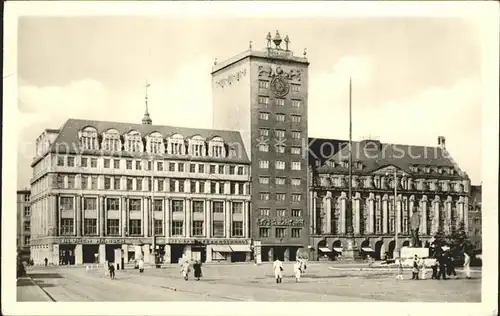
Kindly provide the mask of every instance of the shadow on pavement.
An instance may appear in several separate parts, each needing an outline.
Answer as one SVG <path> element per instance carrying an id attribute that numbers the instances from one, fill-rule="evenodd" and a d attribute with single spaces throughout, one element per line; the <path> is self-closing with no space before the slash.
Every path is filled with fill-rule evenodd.
<path id="1" fill-rule="evenodd" d="M 31 280 L 26 278 L 21 278 L 23 279 L 17 279 L 16 285 L 19 287 L 24 286 L 35 286 L 35 285 Z"/>
<path id="2" fill-rule="evenodd" d="M 56 273 L 31 273 L 27 275 L 33 279 L 50 279 L 59 278 L 63 278 L 60 274 Z"/>

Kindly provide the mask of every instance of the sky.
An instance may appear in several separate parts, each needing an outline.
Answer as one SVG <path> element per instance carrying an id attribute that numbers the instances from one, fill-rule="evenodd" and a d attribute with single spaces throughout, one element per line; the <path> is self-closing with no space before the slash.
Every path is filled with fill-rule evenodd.
<path id="1" fill-rule="evenodd" d="M 438 136 L 445 136 L 448 151 L 475 184 L 481 183 L 481 124 L 482 88 L 480 29 L 472 21 L 463 19 L 410 17 L 336 18 L 178 18 L 154 17 L 21 17 L 18 28 L 18 68 L 19 106 L 22 128 L 18 144 L 18 188 L 28 187 L 32 172 L 29 165 L 35 153 L 35 139 L 47 128 L 58 128 L 69 118 L 140 122 L 144 112 L 145 83 L 150 81 L 149 108 L 154 124 L 207 128 L 212 128 L 211 68 L 216 57 L 220 62 L 248 49 L 248 42 L 252 41 L 254 50 L 266 47 L 265 35 L 278 29 L 282 36 L 288 35 L 291 41 L 290 48 L 299 57 L 307 47 L 307 57 L 310 63 L 308 105 L 309 137 L 348 139 L 348 77 L 352 76 L 353 139 L 375 138 L 385 143 L 436 146 Z"/>

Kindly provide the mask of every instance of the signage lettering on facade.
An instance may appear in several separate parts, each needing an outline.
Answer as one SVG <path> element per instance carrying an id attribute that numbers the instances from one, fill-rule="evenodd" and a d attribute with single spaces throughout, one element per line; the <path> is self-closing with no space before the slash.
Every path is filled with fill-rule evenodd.
<path id="1" fill-rule="evenodd" d="M 67 238 L 69 239 L 64 239 L 60 240 L 60 244 L 126 244 L 128 240 L 124 239 L 120 239 L 98 238 Z"/>
<path id="2" fill-rule="evenodd" d="M 148 238 L 139 238 L 141 239 L 132 238 L 126 239 L 128 238 L 65 238 L 58 241 L 59 244 L 126 244 L 139 245 L 149 243 L 152 241 Z M 168 238 L 162 242 L 157 240 L 161 244 L 200 244 L 207 245 L 211 244 L 218 245 L 245 244 L 249 244 L 251 242 L 247 239 L 203 239 L 181 238 Z"/>
<path id="3" fill-rule="evenodd" d="M 292 54 L 290 51 L 278 50 L 273 49 L 269 49 L 268 52 L 269 52 L 269 56 L 276 57 L 290 58 Z"/>
<path id="4" fill-rule="evenodd" d="M 303 227 L 304 225 L 304 219 L 300 218 L 289 218 L 291 219 L 283 218 L 269 218 L 263 217 L 257 219 L 257 224 L 260 226 L 286 226 L 299 227 Z"/>

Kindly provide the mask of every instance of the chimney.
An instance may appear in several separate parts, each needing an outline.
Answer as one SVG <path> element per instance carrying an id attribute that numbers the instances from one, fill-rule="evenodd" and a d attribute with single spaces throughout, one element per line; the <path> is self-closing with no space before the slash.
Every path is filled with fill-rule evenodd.
<path id="1" fill-rule="evenodd" d="M 444 136 L 438 136 L 438 145 L 441 149 L 445 150 L 446 149 L 445 142 L 446 141 Z"/>

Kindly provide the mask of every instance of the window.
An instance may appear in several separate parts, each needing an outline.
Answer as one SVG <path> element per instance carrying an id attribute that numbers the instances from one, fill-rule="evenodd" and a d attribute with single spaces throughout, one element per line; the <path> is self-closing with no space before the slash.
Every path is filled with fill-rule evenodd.
<path id="1" fill-rule="evenodd" d="M 97 168 L 97 158 L 91 158 L 91 168 Z"/>
<path id="2" fill-rule="evenodd" d="M 183 212 L 184 210 L 184 204 L 182 200 L 173 200 L 172 203 L 172 211 L 175 212 Z"/>
<path id="3" fill-rule="evenodd" d="M 28 194 L 24 195 L 24 200 L 25 202 L 29 202 L 30 200 L 30 196 L 31 195 Z"/>
<path id="4" fill-rule="evenodd" d="M 244 183 L 238 183 L 238 194 L 242 195 L 243 193 L 244 195 Z"/>
<path id="5" fill-rule="evenodd" d="M 133 190 L 133 179 L 131 178 L 127 178 L 127 182 L 126 182 L 127 184 L 126 189 L 130 191 L 131 190 Z"/>
<path id="6" fill-rule="evenodd" d="M 394 232 L 395 230 L 394 231 L 395 227 L 395 220 L 394 218 L 390 218 L 389 228 L 390 232 Z"/>
<path id="7" fill-rule="evenodd" d="M 72 197 L 61 197 L 60 200 L 60 206 L 62 210 L 74 210 L 74 198 Z"/>
<path id="8" fill-rule="evenodd" d="M 159 161 L 158 163 L 157 161 L 157 171 L 163 171 L 163 162 Z"/>
<path id="9" fill-rule="evenodd" d="M 204 236 L 204 221 L 193 221 L 193 223 L 192 232 L 193 236 Z"/>
<path id="10" fill-rule="evenodd" d="M 286 229 L 281 227 L 277 227 L 275 230 L 275 237 L 278 238 L 283 238 L 285 237 Z"/>
<path id="11" fill-rule="evenodd" d="M 178 171 L 180 172 L 184 172 L 184 163 L 178 163 Z"/>
<path id="12" fill-rule="evenodd" d="M 259 114 L 259 118 L 262 120 L 269 120 L 269 113 L 265 112 L 260 112 Z"/>
<path id="13" fill-rule="evenodd" d="M 84 221 L 84 235 L 97 235 L 97 219 L 89 219 L 85 218 Z"/>
<path id="14" fill-rule="evenodd" d="M 25 206 L 24 209 L 24 216 L 27 217 L 31 216 L 30 206 L 29 208 L 29 206 Z"/>
<path id="15" fill-rule="evenodd" d="M 210 169 L 208 170 L 210 170 L 210 174 L 215 174 L 216 172 L 216 166 L 214 165 L 210 165 Z"/>
<path id="16" fill-rule="evenodd" d="M 243 175 L 244 173 L 244 167 L 242 166 L 238 166 L 237 173 L 239 175 Z"/>
<path id="17" fill-rule="evenodd" d="M 218 173 L 220 174 L 224 174 L 224 165 L 219 165 L 218 168 Z"/>
<path id="18" fill-rule="evenodd" d="M 177 191 L 182 193 L 185 192 L 185 185 L 184 180 L 179 180 L 178 183 L 178 188 L 180 189 Z"/>
<path id="19" fill-rule="evenodd" d="M 164 184 L 164 180 L 162 179 L 158 179 L 157 182 L 158 188 L 158 192 L 163 192 L 165 189 Z"/>
<path id="20" fill-rule="evenodd" d="M 218 201 L 214 201 L 213 204 L 213 213 L 224 213 L 224 207 L 223 202 Z"/>
<path id="21" fill-rule="evenodd" d="M 30 231 L 30 223 L 29 221 L 25 221 L 23 224 L 23 229 L 25 233 L 29 233 Z"/>
<path id="22" fill-rule="evenodd" d="M 301 201 L 301 194 L 292 194 L 292 200 L 293 202 L 297 202 Z"/>
<path id="23" fill-rule="evenodd" d="M 236 194 L 237 184 L 238 183 L 230 183 L 230 193 L 231 195 L 235 195 Z"/>
<path id="24" fill-rule="evenodd" d="M 106 201 L 106 207 L 107 211 L 118 211 L 119 209 L 119 199 L 117 198 L 107 198 Z"/>
<path id="25" fill-rule="evenodd" d="M 129 211 L 141 211 L 141 200 L 139 199 L 129 199 Z"/>
<path id="26" fill-rule="evenodd" d="M 210 182 L 210 193 L 212 194 L 216 194 L 217 191 L 216 182 L 212 182 L 214 181 Z"/>
<path id="27" fill-rule="evenodd" d="M 284 122 L 285 120 L 285 115 L 283 114 L 276 114 L 276 121 L 280 122 Z"/>
<path id="28" fill-rule="evenodd" d="M 174 170 L 175 172 L 175 163 L 169 163 L 169 171 L 173 172 Z"/>
<path id="29" fill-rule="evenodd" d="M 184 235 L 183 225 L 184 223 L 183 221 L 175 220 L 173 221 L 172 222 L 172 236 L 180 236 Z"/>
<path id="30" fill-rule="evenodd" d="M 219 182 L 219 186 L 218 187 L 219 189 L 218 194 L 224 194 L 226 190 L 225 189 L 225 183 L 223 182 Z"/>
<path id="31" fill-rule="evenodd" d="M 277 211 L 277 215 L 278 217 L 282 217 L 286 216 L 286 209 L 278 209 Z"/>
<path id="32" fill-rule="evenodd" d="M 301 104 L 300 100 L 292 100 L 292 107 L 296 107 L 296 108 L 300 107 L 300 102 Z"/>
<path id="33" fill-rule="evenodd" d="M 134 236 L 136 236 L 141 235 L 142 229 L 141 220 L 139 219 L 130 219 L 129 222 L 129 235 Z"/>
<path id="34" fill-rule="evenodd" d="M 131 160 L 127 160 L 126 163 L 126 169 L 131 170 L 132 168 L 132 162 Z"/>
<path id="35" fill-rule="evenodd" d="M 193 201 L 193 212 L 196 213 L 203 213 L 204 211 L 204 202 L 202 201 Z"/>
<path id="36" fill-rule="evenodd" d="M 114 190 L 120 190 L 121 188 L 121 179 L 119 178 L 114 178 Z"/>
<path id="37" fill-rule="evenodd" d="M 291 147 L 291 154 L 296 154 L 300 155 L 301 153 L 300 147 Z"/>
<path id="38" fill-rule="evenodd" d="M 61 235 L 73 235 L 74 231 L 74 222 L 73 218 L 62 218 L 61 221 L 61 232 L 60 230 Z"/>
<path id="39" fill-rule="evenodd" d="M 190 181 L 190 193 L 197 193 L 197 189 L 196 186 L 197 182 L 195 181 Z"/>
<path id="40" fill-rule="evenodd" d="M 163 200 L 159 199 L 155 199 L 154 201 L 153 210 L 156 212 L 163 212 Z"/>
<path id="41" fill-rule="evenodd" d="M 29 245 L 30 243 L 30 236 L 24 236 L 24 243 L 25 245 Z"/>
<path id="42" fill-rule="evenodd" d="M 202 164 L 200 164 L 198 165 L 199 171 L 199 173 L 204 173 L 205 171 L 204 172 L 205 168 L 203 167 L 206 167 Z"/>
<path id="43" fill-rule="evenodd" d="M 109 190 L 110 188 L 111 190 L 111 178 L 109 177 L 105 177 L 104 180 L 104 188 Z"/>
<path id="44" fill-rule="evenodd" d="M 269 184 L 269 180 L 270 178 L 266 176 L 259 176 L 259 184 L 263 184 L 265 185 Z"/>
<path id="45" fill-rule="evenodd" d="M 291 84 L 291 91 L 294 92 L 299 92 L 300 90 L 300 85 L 298 84 Z"/>
<path id="46" fill-rule="evenodd" d="M 259 144 L 259 146 L 258 147 L 260 152 L 269 152 L 269 145 L 267 144 Z"/>
<path id="47" fill-rule="evenodd" d="M 276 193 L 276 200 L 279 201 L 285 201 L 286 199 L 286 194 L 284 193 Z"/>
<path id="48" fill-rule="evenodd" d="M 275 164 L 275 168 L 278 170 L 284 170 L 285 168 L 285 162 L 283 161 L 276 161 Z"/>
<path id="49" fill-rule="evenodd" d="M 154 234 L 157 235 L 163 235 L 163 220 L 161 219 L 154 219 Z"/>
<path id="50" fill-rule="evenodd" d="M 110 236 L 119 236 L 120 232 L 120 230 L 119 219 L 108 219 L 107 222 L 107 235 Z"/>
<path id="51" fill-rule="evenodd" d="M 194 173 L 196 172 L 196 164 L 190 164 L 189 171 L 189 172 Z"/>
<path id="52" fill-rule="evenodd" d="M 291 165 L 291 169 L 294 170 L 301 170 L 301 163 L 299 162 L 292 162 Z"/>
<path id="53" fill-rule="evenodd" d="M 276 185 L 285 185 L 286 181 L 286 178 L 282 177 L 276 177 L 275 180 Z"/>
<path id="54" fill-rule="evenodd" d="M 119 169 L 120 167 L 120 160 L 118 159 L 114 159 L 113 162 L 113 168 L 115 169 Z"/>
<path id="55" fill-rule="evenodd" d="M 382 230 L 381 222 L 381 218 L 379 217 L 377 217 L 376 220 L 376 225 L 375 230 L 376 228 L 376 233 L 380 233 Z"/>
<path id="56" fill-rule="evenodd" d="M 259 230 L 259 237 L 264 238 L 268 238 L 269 236 L 269 228 L 265 227 L 260 227 Z"/>
<path id="57" fill-rule="evenodd" d="M 243 237 L 243 222 L 241 221 L 233 221 L 232 224 L 232 237 Z"/>
<path id="58" fill-rule="evenodd" d="M 280 98 L 276 98 L 278 99 L 275 99 L 275 104 L 278 106 L 284 106 L 285 104 L 285 100 Z"/>
<path id="59" fill-rule="evenodd" d="M 84 205 L 83 209 L 86 210 L 97 210 L 97 199 L 95 198 L 84 198 Z"/>
<path id="60" fill-rule="evenodd" d="M 287 148 L 283 145 L 277 145 L 279 144 L 275 145 L 275 149 L 277 153 L 285 153 L 285 148 Z"/>
<path id="61" fill-rule="evenodd" d="M 73 175 L 68 175 L 68 188 L 72 189 L 76 188 L 75 183 L 75 176 Z"/>
<path id="62" fill-rule="evenodd" d="M 82 130 L 78 132 L 80 147 L 84 149 L 98 149 L 97 136 L 97 130 L 91 127 L 87 127 Z"/>
<path id="63" fill-rule="evenodd" d="M 269 193 L 265 192 L 261 192 L 260 195 L 260 200 L 269 200 Z"/>
<path id="64" fill-rule="evenodd" d="M 301 228 L 292 228 L 291 231 L 291 237 L 294 238 L 300 238 L 301 236 Z"/>
<path id="65" fill-rule="evenodd" d="M 291 134 L 293 139 L 300 139 L 301 135 L 301 132 L 299 131 L 292 131 Z"/>
<path id="66" fill-rule="evenodd" d="M 260 131 L 259 132 L 260 136 L 266 137 L 269 136 L 269 129 L 267 129 L 262 128 L 258 130 Z"/>
<path id="67" fill-rule="evenodd" d="M 234 166 L 229 166 L 229 173 L 230 175 L 234 175 L 236 170 L 236 167 Z"/>
<path id="68" fill-rule="evenodd" d="M 265 105 L 269 104 L 269 97 L 265 96 L 259 96 L 258 101 L 259 104 L 265 104 Z"/>
<path id="69" fill-rule="evenodd" d="M 64 166 L 65 164 L 65 157 L 63 156 L 58 156 L 57 159 L 57 166 Z"/>
<path id="70" fill-rule="evenodd" d="M 213 229 L 212 234 L 213 232 L 213 237 L 223 237 L 225 236 L 224 221 L 215 221 L 214 219 L 213 224 Z"/>
<path id="71" fill-rule="evenodd" d="M 136 190 L 138 191 L 142 191 L 143 189 L 143 179 L 141 178 L 136 178 Z"/>
<path id="72" fill-rule="evenodd" d="M 110 168 L 110 159 L 104 159 L 104 168 Z"/>
<path id="73" fill-rule="evenodd" d="M 87 167 L 88 165 L 88 158 L 86 158 L 82 157 L 81 160 L 81 167 Z"/>
<path id="74" fill-rule="evenodd" d="M 279 129 L 275 130 L 275 137 L 279 139 L 284 138 L 285 136 L 285 130 L 282 130 Z"/>
<path id="75" fill-rule="evenodd" d="M 292 186 L 300 186 L 301 184 L 301 179 L 299 178 L 293 178 L 291 181 Z"/>
<path id="76" fill-rule="evenodd" d="M 258 211 L 260 211 L 260 216 L 269 216 L 270 212 L 270 209 L 266 208 L 262 208 Z"/>
<path id="77" fill-rule="evenodd" d="M 242 214 L 243 212 L 243 203 L 241 202 L 233 202 L 232 204 L 232 208 L 233 214 Z"/>
<path id="78" fill-rule="evenodd" d="M 269 167 L 269 161 L 265 160 L 260 160 L 259 163 L 259 168 L 264 169 L 268 169 Z"/>
<path id="79" fill-rule="evenodd" d="M 135 169 L 138 170 L 142 170 L 142 165 L 141 161 L 136 161 L 135 164 Z"/>
<path id="80" fill-rule="evenodd" d="M 295 123 L 300 123 L 301 121 L 301 116 L 297 115 L 291 115 L 292 122 Z"/>
<path id="81" fill-rule="evenodd" d="M 75 158 L 73 157 L 67 157 L 67 166 L 70 167 L 74 167 L 75 165 Z"/>
<path id="82" fill-rule="evenodd" d="M 292 217 L 301 217 L 301 210 L 299 209 L 292 209 Z"/>
<path id="83" fill-rule="evenodd" d="M 266 89 L 268 89 L 270 85 L 269 81 L 261 80 L 259 80 L 259 88 Z"/>

